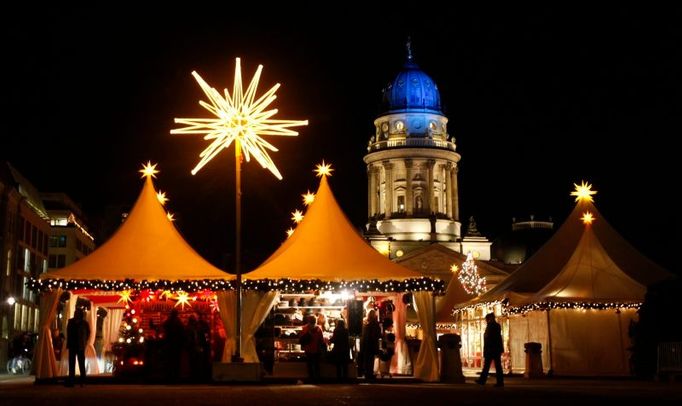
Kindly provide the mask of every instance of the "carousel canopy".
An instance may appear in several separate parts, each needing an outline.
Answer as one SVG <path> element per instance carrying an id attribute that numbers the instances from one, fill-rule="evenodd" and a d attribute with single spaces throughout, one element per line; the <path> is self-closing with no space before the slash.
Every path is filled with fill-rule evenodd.
<path id="1" fill-rule="evenodd" d="M 166 280 L 170 281 L 216 279 L 229 279 L 233 277 L 210 264 L 194 251 L 190 245 L 183 238 L 169 219 L 157 196 L 151 177 L 147 176 L 142 190 L 133 208 L 124 222 L 109 240 L 89 255 L 64 268 L 43 274 L 39 279 L 86 280 L 119 280 L 150 281 Z"/>
<path id="2" fill-rule="evenodd" d="M 511 306 L 542 301 L 574 301 L 591 302 L 614 301 L 641 301 L 648 285 L 670 277 L 668 272 L 645 257 L 612 228 L 590 201 L 580 201 L 563 224 L 547 243 L 513 273 L 494 288 L 474 300 L 461 304 L 458 308 L 479 304 L 505 300 L 509 300 Z M 582 218 L 586 212 L 590 212 L 596 218 L 592 224 L 583 224 Z"/>
<path id="3" fill-rule="evenodd" d="M 244 278 L 252 280 L 276 279 L 318 280 L 328 282 L 371 280 L 385 281 L 390 280 L 416 279 L 423 277 L 420 273 L 410 270 L 392 262 L 367 244 L 362 237 L 355 229 L 340 208 L 328 184 L 327 177 L 322 176 L 314 201 L 309 207 L 303 219 L 298 225 L 292 235 L 259 267 L 254 271 L 244 274 Z"/>

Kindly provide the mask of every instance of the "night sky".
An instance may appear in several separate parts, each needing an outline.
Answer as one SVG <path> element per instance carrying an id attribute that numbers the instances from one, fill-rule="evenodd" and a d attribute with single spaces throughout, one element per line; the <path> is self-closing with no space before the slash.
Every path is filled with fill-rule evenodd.
<path id="1" fill-rule="evenodd" d="M 682 130 L 681 10 L 628 8 L 466 8 L 444 9 L 419 2 L 407 7 L 386 5 L 379 11 L 325 3 L 293 9 L 220 9 L 195 3 L 190 7 L 59 9 L 37 8 L 1 12 L 2 70 L 0 158 L 9 161 L 42 191 L 66 191 L 96 223 L 110 205 L 132 205 L 143 184 L 137 172 L 142 161 L 158 162 L 161 171 L 155 185 L 170 195 L 169 209 L 176 214 L 180 231 L 197 251 L 219 267 L 229 262 L 234 242 L 234 151 L 228 149 L 193 177 L 190 173 L 207 143 L 198 136 L 170 136 L 174 117 L 209 117 L 197 102 L 205 96 L 189 73 L 196 69 L 214 88 L 232 87 L 235 57 L 242 57 L 243 78 L 250 79 L 259 63 L 264 65 L 259 95 L 277 82 L 283 84 L 273 105 L 280 110 L 279 118 L 310 120 L 310 126 L 300 128 L 299 138 L 268 137 L 280 151 L 271 155 L 285 178 L 281 182 L 253 161 L 243 167 L 244 260 L 248 267 L 261 263 L 284 239 L 293 209 L 302 208 L 300 194 L 318 187 L 312 168 L 324 158 L 336 168 L 330 183 L 343 209 L 358 229 L 366 222 L 366 169 L 362 160 L 380 108 L 382 88 L 396 77 L 405 59 L 405 40 L 411 34 L 416 61 L 438 84 L 443 105 L 462 160 L 459 174 L 461 219 L 476 218 L 480 232 L 492 239 L 510 229 L 512 217 L 552 218 L 560 224 L 573 208 L 572 185 L 586 179 L 597 188 L 596 205 L 609 222 L 642 252 L 668 269 L 679 270 L 676 253 L 680 246 L 680 205 L 674 196 L 680 184 L 679 154 L 673 147 Z"/>

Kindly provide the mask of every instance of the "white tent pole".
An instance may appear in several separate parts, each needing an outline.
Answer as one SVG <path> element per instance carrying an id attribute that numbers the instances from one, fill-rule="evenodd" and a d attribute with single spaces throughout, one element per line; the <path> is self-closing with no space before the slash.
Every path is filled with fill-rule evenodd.
<path id="1" fill-rule="evenodd" d="M 550 317 L 550 308 L 548 308 L 547 311 L 547 315 L 548 337 L 548 354 L 549 362 L 548 375 L 551 376 L 553 375 L 552 343 L 551 335 L 552 336 L 551 330 Z"/>

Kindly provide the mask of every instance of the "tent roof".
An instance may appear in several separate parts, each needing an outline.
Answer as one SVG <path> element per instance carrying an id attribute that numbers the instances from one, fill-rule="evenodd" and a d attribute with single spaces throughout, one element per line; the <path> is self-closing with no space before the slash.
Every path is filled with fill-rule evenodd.
<path id="1" fill-rule="evenodd" d="M 533 302 L 554 301 L 616 301 L 643 300 L 646 292 L 646 287 L 626 274 L 610 257 L 594 232 L 591 225 L 587 224 L 584 228 L 583 234 L 574 252 L 557 276 L 529 300 Z M 599 217 L 594 221 L 600 221 Z"/>
<path id="2" fill-rule="evenodd" d="M 533 296 L 541 292 L 548 294 L 554 289 L 571 286 L 571 290 L 576 292 L 575 300 L 590 300 L 606 293 L 603 287 L 587 288 L 587 274 L 594 275 L 596 279 L 589 283 L 607 284 L 614 280 L 621 280 L 626 276 L 639 285 L 647 286 L 671 276 L 669 272 L 652 262 L 631 245 L 616 231 L 612 228 L 591 202 L 580 201 L 575 207 L 567 219 L 552 237 L 530 258 L 513 273 L 494 288 L 477 298 L 460 306 L 464 307 L 474 304 L 502 300 L 509 297 L 509 293 Z M 581 219 L 584 211 L 591 211 L 596 219 L 590 228 L 591 237 L 585 238 L 585 229 Z M 630 300 L 638 299 L 639 291 L 631 282 L 623 283 L 622 288 L 634 295 Z M 594 261 L 600 257 L 601 270 Z M 578 280 L 568 276 L 579 274 Z M 565 271 L 564 277 L 557 278 Z M 606 266 L 610 271 L 603 271 Z M 580 293 L 576 290 L 580 285 Z"/>
<path id="3" fill-rule="evenodd" d="M 194 251 L 168 219 L 166 213 L 158 199 L 150 176 L 148 176 L 136 203 L 125 221 L 108 241 L 86 257 L 64 268 L 43 274 L 39 279 L 90 280 L 121 280 L 130 279 L 135 281 L 229 279 L 233 277 L 210 264 Z"/>
<path id="4" fill-rule="evenodd" d="M 327 177 L 323 176 L 313 202 L 291 236 L 257 269 L 242 276 L 246 279 L 254 280 L 263 279 L 280 279 L 317 280 L 337 282 L 375 279 L 380 281 L 422 278 L 421 274 L 394 263 L 380 254 L 365 241 L 348 220 L 336 201 L 328 184 Z"/>

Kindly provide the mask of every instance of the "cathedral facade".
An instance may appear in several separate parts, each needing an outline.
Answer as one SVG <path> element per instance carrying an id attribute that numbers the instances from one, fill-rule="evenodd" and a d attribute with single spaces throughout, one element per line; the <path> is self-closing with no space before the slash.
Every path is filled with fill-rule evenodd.
<path id="1" fill-rule="evenodd" d="M 461 156 L 456 150 L 455 138 L 448 133 L 448 119 L 442 111 L 440 95 L 437 85 L 415 62 L 408 42 L 407 58 L 403 68 L 396 77 L 383 91 L 382 113 L 374 120 L 375 134 L 369 139 L 368 152 L 364 159 L 367 166 L 368 182 L 368 222 L 366 236 L 376 249 L 392 258 L 400 257 L 407 253 L 434 243 L 439 243 L 457 252 L 466 253 L 470 251 L 479 259 L 490 260 L 490 242 L 480 235 L 462 235 L 462 224 L 460 220 L 458 189 L 458 166 Z"/>

